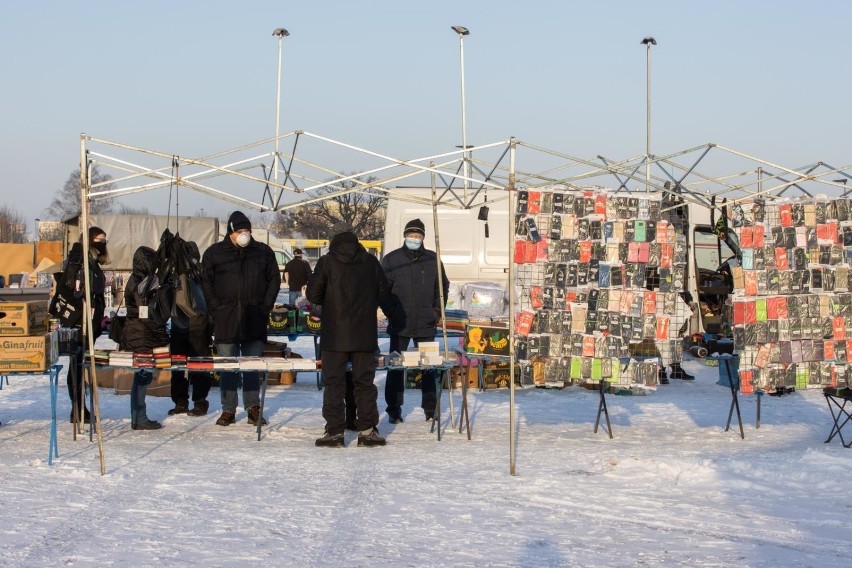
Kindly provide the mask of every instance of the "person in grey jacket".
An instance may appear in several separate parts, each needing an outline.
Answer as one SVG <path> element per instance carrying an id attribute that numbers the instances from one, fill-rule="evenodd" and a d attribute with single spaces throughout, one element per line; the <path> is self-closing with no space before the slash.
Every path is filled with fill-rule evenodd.
<path id="1" fill-rule="evenodd" d="M 407 223 L 404 229 L 404 246 L 385 255 L 382 261 L 382 267 L 390 285 L 393 305 L 388 321 L 388 332 L 390 336 L 389 351 L 403 352 L 412 341 L 416 347 L 420 342 L 434 341 L 441 312 L 438 263 L 436 253 L 424 247 L 425 227 L 421 219 L 413 219 Z M 387 372 L 385 390 L 388 418 L 391 423 L 403 423 L 402 410 L 404 399 L 404 370 L 394 369 Z M 422 406 L 427 420 L 434 419 L 437 396 L 435 370 L 422 372 L 421 386 L 422 394 Z M 445 295 L 450 283 L 441 263 L 441 278 Z"/>

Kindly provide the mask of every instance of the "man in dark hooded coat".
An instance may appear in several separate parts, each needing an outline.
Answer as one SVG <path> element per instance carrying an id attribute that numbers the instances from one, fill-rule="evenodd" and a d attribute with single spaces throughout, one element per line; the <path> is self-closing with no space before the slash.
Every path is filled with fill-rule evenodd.
<path id="1" fill-rule="evenodd" d="M 383 310 L 389 309 L 389 292 L 388 285 L 379 261 L 362 246 L 348 223 L 339 223 L 332 227 L 329 252 L 319 259 L 307 286 L 306 296 L 312 305 L 322 306 L 322 324 L 320 337 L 322 369 L 325 386 L 323 401 L 323 417 L 326 421 L 325 435 L 315 441 L 317 446 L 340 447 L 344 445 L 344 434 L 346 419 L 344 402 L 346 365 L 351 362 L 357 413 L 356 426 L 359 432 L 358 446 L 385 446 L 385 439 L 378 435 L 377 389 L 374 383 L 378 345 L 377 336 L 377 310 L 381 306 Z"/>

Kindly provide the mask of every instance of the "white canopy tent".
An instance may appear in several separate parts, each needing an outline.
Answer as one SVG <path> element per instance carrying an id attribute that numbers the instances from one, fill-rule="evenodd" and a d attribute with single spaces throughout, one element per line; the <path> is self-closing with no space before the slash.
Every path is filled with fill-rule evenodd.
<path id="1" fill-rule="evenodd" d="M 513 204 L 516 190 L 548 187 L 587 188 L 602 182 L 623 190 L 631 183 L 646 190 L 679 194 L 681 198 L 713 209 L 716 196 L 734 201 L 758 196 L 777 197 L 794 188 L 806 194 L 828 191 L 845 196 L 852 166 L 834 167 L 820 161 L 800 168 L 789 168 L 711 143 L 661 156 L 655 155 L 616 160 L 604 157 L 580 158 L 512 139 L 411 159 L 398 158 L 300 130 L 198 158 L 189 158 L 81 134 L 81 198 L 84 205 L 94 200 L 167 190 L 181 187 L 252 211 L 283 211 L 346 193 L 361 192 L 432 205 L 435 222 L 436 248 L 440 251 L 437 207 L 467 209 L 507 199 L 511 228 L 515 225 Z M 510 473 L 516 474 L 515 459 L 514 340 L 510 332 L 510 411 L 509 415 Z M 95 164 L 114 179 L 92 185 L 89 173 Z M 97 428 L 102 473 L 105 473 L 101 428 Z M 337 167 L 323 166 L 314 154 L 343 165 Z M 510 294 L 510 329 L 514 329 L 514 297 Z M 83 207 L 81 227 L 89 224 L 88 207 Z M 424 186 L 432 189 L 432 199 L 424 200 L 421 190 Z M 512 229 L 505 236 L 512 251 L 514 236 Z M 515 281 L 512 262 L 508 262 L 509 282 Z M 652 173 L 648 179 L 638 173 L 648 165 Z M 91 334 L 87 332 L 89 352 L 95 351 Z M 92 378 L 97 386 L 94 360 L 90 360 Z M 341 166 L 359 173 L 340 174 Z M 290 145 L 289 150 L 277 151 L 282 142 Z M 89 245 L 84 239 L 85 256 Z M 275 151 L 264 150 L 274 144 Z M 720 171 L 735 172 L 719 176 Z"/>

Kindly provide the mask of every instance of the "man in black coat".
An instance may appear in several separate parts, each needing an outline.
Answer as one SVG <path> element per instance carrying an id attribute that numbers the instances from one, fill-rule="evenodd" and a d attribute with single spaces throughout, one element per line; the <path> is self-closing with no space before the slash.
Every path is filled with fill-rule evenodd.
<path id="1" fill-rule="evenodd" d="M 294 306 L 301 293 L 302 287 L 306 285 L 312 273 L 310 265 L 307 261 L 303 260 L 303 251 L 299 248 L 294 248 L 294 258 L 285 265 L 284 272 L 285 278 L 289 291 L 289 304 Z"/>
<path id="2" fill-rule="evenodd" d="M 322 306 L 322 324 L 320 337 L 322 369 L 325 386 L 322 411 L 326 424 L 325 435 L 315 441 L 317 446 L 340 447 L 344 446 L 344 431 L 346 422 L 344 402 L 346 365 L 351 362 L 357 413 L 356 426 L 359 432 L 358 446 L 385 446 L 385 439 L 378 435 L 377 389 L 374 383 L 378 345 L 377 336 L 377 310 L 380 305 L 384 311 L 389 308 L 389 292 L 387 282 L 378 260 L 361 245 L 348 223 L 339 223 L 332 227 L 329 252 L 319 259 L 307 286 L 307 298 L 313 306 Z"/>
<path id="3" fill-rule="evenodd" d="M 268 317 L 274 306 L 281 280 L 274 254 L 270 247 L 253 239 L 250 220 L 240 211 L 234 211 L 228 219 L 227 234 L 223 240 L 212 245 L 205 251 L 202 261 L 203 273 L 202 285 L 209 312 L 214 320 L 214 341 L 218 356 L 261 356 L 267 336 Z M 234 423 L 238 399 L 237 390 L 240 380 L 240 372 L 223 372 L 220 376 L 220 392 L 223 411 L 216 423 L 222 427 Z M 244 408 L 248 411 L 248 423 L 256 425 L 259 420 L 266 425 L 266 420 L 260 415 L 259 396 L 260 385 L 258 372 L 242 372 Z"/>
<path id="4" fill-rule="evenodd" d="M 415 347 L 421 342 L 434 341 L 441 312 L 437 257 L 436 252 L 424 248 L 425 227 L 421 219 L 413 219 L 407 223 L 404 229 L 404 245 L 384 256 L 381 264 L 391 288 L 393 305 L 388 321 L 388 332 L 390 336 L 389 351 L 403 352 L 413 340 Z M 387 372 L 385 390 L 388 418 L 391 423 L 403 423 L 402 410 L 404 398 L 404 370 L 395 369 Z M 427 420 L 434 419 L 437 398 L 434 369 L 421 373 L 422 406 Z M 449 284 L 442 263 L 441 273 L 445 298 Z"/>

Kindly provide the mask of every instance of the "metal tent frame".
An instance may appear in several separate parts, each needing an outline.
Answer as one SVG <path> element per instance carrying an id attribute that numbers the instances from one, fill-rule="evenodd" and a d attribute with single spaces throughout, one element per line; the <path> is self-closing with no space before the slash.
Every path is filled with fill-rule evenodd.
<path id="1" fill-rule="evenodd" d="M 729 199 L 729 203 L 761 197 L 782 198 L 791 187 L 808 195 L 827 189 L 846 197 L 852 190 L 845 185 L 852 176 L 852 165 L 835 167 L 822 161 L 792 169 L 711 142 L 662 156 L 644 154 L 619 161 L 601 156 L 581 158 L 511 138 L 412 159 L 401 159 L 299 129 L 196 159 L 80 134 L 82 227 L 88 226 L 88 202 L 177 187 L 182 187 L 256 212 L 283 211 L 343 194 L 361 192 L 433 206 L 438 259 L 440 255 L 437 208 L 470 209 L 508 199 L 511 227 L 515 226 L 514 201 L 516 190 L 552 187 L 587 188 L 615 180 L 616 193 L 632 184 L 653 192 L 676 193 L 683 200 L 714 209 L 717 196 Z M 516 474 L 515 454 L 514 339 L 510 332 L 510 411 L 509 416 L 510 474 Z M 347 175 L 312 158 L 313 152 L 359 172 Z M 113 176 L 108 182 L 90 184 L 92 165 Z M 102 475 L 105 471 L 101 428 L 97 430 Z M 91 305 L 88 264 L 84 262 L 87 305 Z M 514 329 L 514 294 L 509 294 L 510 329 Z M 432 188 L 429 200 L 413 189 Z M 514 263 L 508 262 L 509 283 L 514 282 Z M 511 252 L 515 236 L 511 229 L 506 236 Z M 86 333 L 90 354 L 95 350 L 91 333 Z M 649 178 L 638 174 L 642 168 L 653 171 Z M 90 364 L 94 386 L 97 381 L 92 357 Z M 720 177 L 707 171 L 734 171 Z M 84 256 L 88 255 L 88 241 L 83 238 Z M 281 142 L 289 143 L 289 149 L 279 152 Z M 522 170 L 516 167 L 521 161 L 528 167 Z M 277 182 L 279 168 L 284 178 Z M 274 152 L 263 149 L 274 144 Z M 374 181 L 363 181 L 373 175 Z"/>

